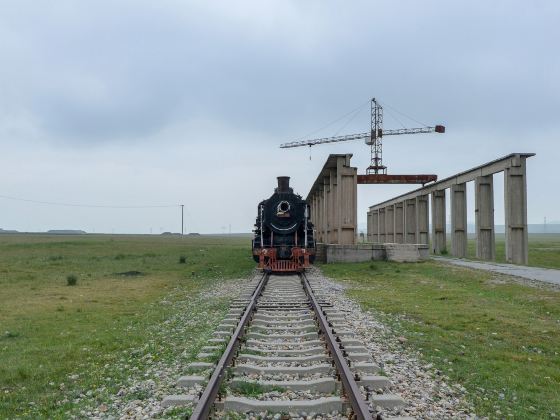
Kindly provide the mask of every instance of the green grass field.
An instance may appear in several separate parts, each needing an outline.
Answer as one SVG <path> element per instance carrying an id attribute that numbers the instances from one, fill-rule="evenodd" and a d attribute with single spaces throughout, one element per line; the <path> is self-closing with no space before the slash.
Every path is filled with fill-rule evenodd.
<path id="1" fill-rule="evenodd" d="M 172 303 L 184 301 L 228 278 L 246 278 L 254 266 L 250 253 L 250 241 L 246 238 L 208 237 L 102 236 L 0 235 L 0 418 L 62 418 L 77 406 L 67 395 L 81 395 L 92 389 L 116 392 L 111 386 L 119 382 L 115 376 L 106 384 L 100 374 L 124 351 L 137 348 L 147 349 L 158 357 L 177 357 L 176 351 L 182 351 L 190 340 L 210 334 L 214 326 L 208 324 L 208 319 L 218 320 L 227 308 L 227 299 L 205 300 L 197 310 L 209 316 L 193 318 L 192 336 L 170 338 L 165 347 L 148 341 L 147 330 L 162 323 L 177 309 Z M 77 276 L 77 286 L 67 286 L 67 275 Z M 79 379 L 68 379 L 75 372 L 81 373 Z M 187 258 L 184 264 L 179 263 L 181 255 Z M 157 304 L 163 299 L 167 299 L 166 305 Z"/>
<path id="2" fill-rule="evenodd" d="M 347 283 L 349 296 L 360 302 L 363 308 L 373 310 L 408 339 L 407 345 L 420 350 L 424 357 L 454 382 L 461 383 L 469 392 L 469 397 L 475 405 L 477 414 L 497 418 L 550 418 L 554 414 L 560 417 L 560 292 L 523 286 L 491 273 L 474 271 L 435 262 L 408 264 L 376 262 L 369 263 L 321 265 L 324 272 L 333 278 Z"/>
<path id="3" fill-rule="evenodd" d="M 107 402 L 132 375 L 143 375 L 147 360 L 172 362 L 178 359 L 192 360 L 228 308 L 228 297 L 214 298 L 200 294 L 230 279 L 246 278 L 254 267 L 248 239 L 232 237 L 96 236 L 0 235 L 0 418 L 66 418 L 70 414 L 87 417 L 79 412 Z M 560 417 L 560 294 L 504 281 L 504 277 L 434 263 L 400 264 L 378 263 L 323 265 L 326 274 L 349 284 L 348 293 L 367 309 L 374 310 L 408 339 L 407 345 L 421 350 L 428 362 L 468 389 L 480 415 L 504 417 L 511 413 L 514 418 L 547 418 L 553 413 Z M 553 267 L 558 265 L 558 237 L 530 238 L 531 262 Z M 186 335 L 165 337 L 165 344 L 152 332 L 171 322 L 184 322 L 174 318 L 178 311 L 188 312 Z M 68 275 L 76 275 L 77 285 L 67 286 Z M 129 368 L 121 370 L 123 354 Z M 129 397 L 141 399 L 146 397 L 140 393 Z"/>

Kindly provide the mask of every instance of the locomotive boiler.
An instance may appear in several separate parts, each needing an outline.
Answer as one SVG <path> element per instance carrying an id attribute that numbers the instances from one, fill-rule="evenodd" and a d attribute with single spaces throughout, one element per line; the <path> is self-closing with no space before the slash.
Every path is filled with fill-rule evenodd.
<path id="1" fill-rule="evenodd" d="M 266 271 L 277 272 L 291 272 L 302 271 L 313 263 L 315 256 L 315 244 L 313 232 L 313 225 L 310 220 L 310 213 L 308 204 L 301 196 L 293 193 L 293 189 L 289 185 L 290 176 L 279 176 L 278 181 L 278 186 L 271 197 L 259 203 L 257 210 L 257 216 L 254 231 L 255 235 L 252 244 L 253 257 L 259 268 Z"/>

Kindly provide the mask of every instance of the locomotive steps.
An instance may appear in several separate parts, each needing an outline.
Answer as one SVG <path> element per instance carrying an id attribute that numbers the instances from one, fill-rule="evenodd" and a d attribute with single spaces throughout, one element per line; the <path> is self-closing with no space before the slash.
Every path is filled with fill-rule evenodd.
<path id="1" fill-rule="evenodd" d="M 215 417 L 226 417 L 232 412 L 241 415 L 253 414 L 271 418 L 283 414 L 292 417 L 347 418 L 352 411 L 358 418 L 374 418 L 376 406 L 391 410 L 404 406 L 404 400 L 390 392 L 391 382 L 385 376 L 379 375 L 379 369 L 364 346 L 356 338 L 345 322 L 344 315 L 323 300 L 317 285 L 298 275 L 281 276 L 271 275 L 253 281 L 247 285 L 238 299 L 234 300 L 228 313 L 209 342 L 198 356 L 201 361 L 190 364 L 188 374 L 179 378 L 177 384 L 182 390 L 182 394 L 165 397 L 162 406 L 191 405 L 195 407 L 192 418 L 204 418 L 211 408 Z M 218 363 L 207 361 L 221 357 Z"/>

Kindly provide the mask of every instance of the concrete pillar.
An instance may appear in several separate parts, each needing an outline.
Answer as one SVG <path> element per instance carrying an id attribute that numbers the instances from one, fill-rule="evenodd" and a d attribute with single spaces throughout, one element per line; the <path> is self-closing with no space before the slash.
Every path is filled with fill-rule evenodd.
<path id="1" fill-rule="evenodd" d="M 432 253 L 439 254 L 446 250 L 446 206 L 445 197 L 446 193 L 445 190 L 437 190 L 432 192 L 432 210 Z"/>
<path id="2" fill-rule="evenodd" d="M 330 235 L 330 219 L 331 215 L 329 179 L 328 177 L 323 177 L 323 207 L 324 211 L 323 216 L 324 216 L 323 221 L 323 226 L 325 243 L 328 244 L 332 243 Z"/>
<path id="3" fill-rule="evenodd" d="M 405 203 L 401 202 L 394 205 L 394 241 L 397 243 L 404 243 L 404 204 Z"/>
<path id="4" fill-rule="evenodd" d="M 428 195 L 421 195 L 415 198 L 416 216 L 416 239 L 419 244 L 429 244 L 429 210 Z"/>
<path id="5" fill-rule="evenodd" d="M 350 166 L 350 160 L 351 154 L 344 157 L 339 157 L 337 161 L 337 175 L 338 193 L 337 197 L 340 213 L 339 244 L 355 244 L 357 239 L 357 168 Z"/>
<path id="6" fill-rule="evenodd" d="M 324 204 L 324 188 L 322 184 L 318 192 L 318 210 L 319 216 L 317 229 L 319 233 L 319 239 L 321 243 L 326 243 L 325 233 L 324 226 L 325 213 Z"/>
<path id="7" fill-rule="evenodd" d="M 461 258 L 465 258 L 467 254 L 467 208 L 466 183 L 452 185 L 450 192 L 451 212 L 451 243 L 452 255 Z"/>
<path id="8" fill-rule="evenodd" d="M 485 260 L 495 260 L 495 236 L 494 205 L 493 175 L 488 175 L 475 178 L 475 219 L 476 241 L 476 257 Z"/>
<path id="9" fill-rule="evenodd" d="M 506 253 L 506 261 L 510 263 L 528 265 L 528 238 L 527 215 L 527 196 L 526 173 L 526 159 L 516 155 L 512 160 L 512 166 L 508 168 L 504 171 L 504 199 L 505 221 Z"/>
<path id="10" fill-rule="evenodd" d="M 390 243 L 395 243 L 394 230 L 394 222 L 395 218 L 394 207 L 395 206 L 392 205 L 385 207 L 385 242 Z"/>
<path id="11" fill-rule="evenodd" d="M 371 242 L 374 243 L 379 243 L 379 210 L 373 210 L 372 213 L 372 237 Z"/>
<path id="12" fill-rule="evenodd" d="M 385 217 L 386 216 L 385 212 L 385 208 L 381 208 L 383 209 L 379 209 L 379 243 L 383 243 L 386 242 L 386 237 L 385 232 L 386 228 Z"/>
<path id="13" fill-rule="evenodd" d="M 416 227 L 417 223 L 416 221 L 417 217 L 416 206 L 416 199 L 409 199 L 404 202 L 404 242 L 413 244 L 418 243 L 416 236 Z"/>
<path id="14" fill-rule="evenodd" d="M 331 170 L 328 177 L 327 177 L 329 185 L 328 184 L 329 196 L 329 235 L 330 243 L 337 244 L 339 243 L 338 232 L 338 228 L 339 222 L 337 216 L 339 212 L 339 204 L 337 201 L 337 195 L 336 170 Z"/>
<path id="15" fill-rule="evenodd" d="M 310 197 L 310 214 L 311 222 L 315 225 L 317 222 L 316 212 L 315 199 L 315 194 L 313 193 Z M 315 232 L 315 240 L 317 240 L 317 236 Z"/>

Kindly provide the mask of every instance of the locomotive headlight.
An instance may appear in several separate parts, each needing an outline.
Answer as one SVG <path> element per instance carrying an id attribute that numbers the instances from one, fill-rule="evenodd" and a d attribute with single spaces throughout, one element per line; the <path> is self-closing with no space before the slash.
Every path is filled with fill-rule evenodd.
<path id="1" fill-rule="evenodd" d="M 291 208 L 290 204 L 289 202 L 284 200 L 279 203 L 277 207 L 277 215 L 282 215 L 288 212 Z"/>

